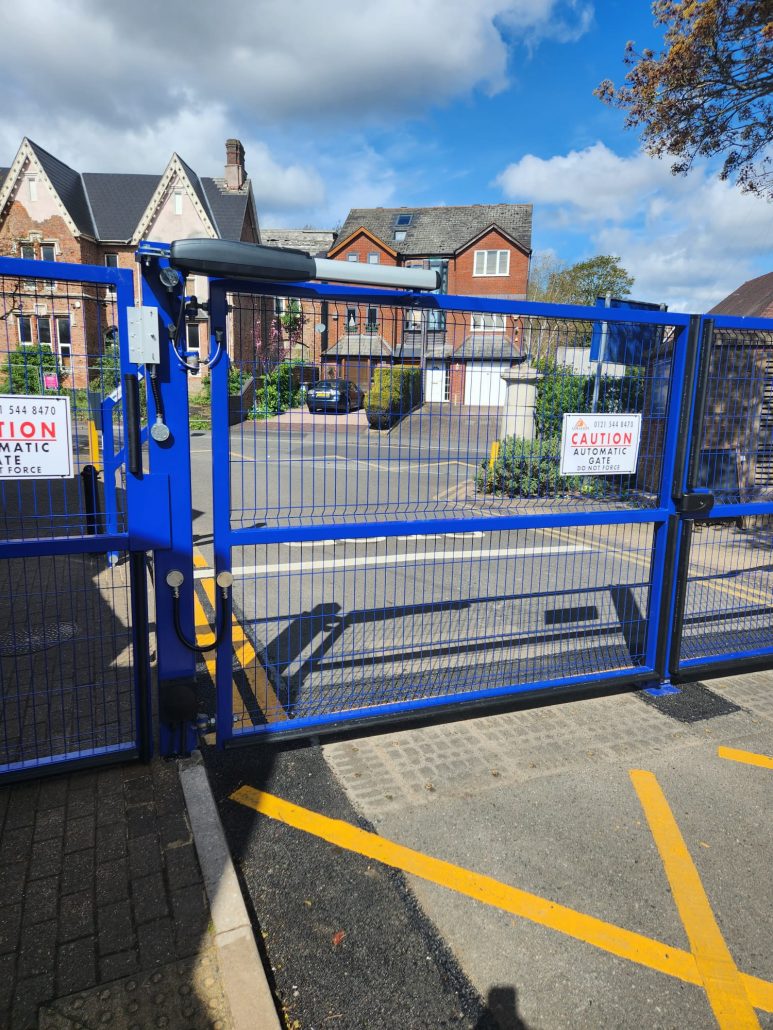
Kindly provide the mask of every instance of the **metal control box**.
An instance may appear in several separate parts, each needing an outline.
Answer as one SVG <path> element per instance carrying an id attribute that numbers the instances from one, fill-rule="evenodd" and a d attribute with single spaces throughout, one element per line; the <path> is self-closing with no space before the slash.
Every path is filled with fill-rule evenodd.
<path id="1" fill-rule="evenodd" d="M 158 309 L 154 307 L 129 307 L 127 313 L 129 340 L 129 357 L 131 362 L 140 365 L 157 365 L 160 361 L 160 349 L 158 321 Z"/>

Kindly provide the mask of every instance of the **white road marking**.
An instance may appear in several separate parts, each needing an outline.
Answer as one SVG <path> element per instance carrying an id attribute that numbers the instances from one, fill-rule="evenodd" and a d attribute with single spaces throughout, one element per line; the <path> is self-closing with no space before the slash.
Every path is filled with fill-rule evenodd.
<path id="1" fill-rule="evenodd" d="M 381 566 L 405 564 L 428 564 L 436 561 L 447 563 L 470 559 L 477 560 L 496 558 L 521 558 L 586 553 L 594 550 L 587 546 L 556 546 L 550 547 L 504 548 L 481 550 L 421 552 L 416 554 L 402 553 L 301 562 L 279 563 L 264 565 L 233 567 L 232 573 L 236 579 L 264 575 L 331 571 L 339 569 L 350 569 L 359 570 L 369 566 Z M 211 578 L 212 569 L 194 570 L 194 579 Z"/>

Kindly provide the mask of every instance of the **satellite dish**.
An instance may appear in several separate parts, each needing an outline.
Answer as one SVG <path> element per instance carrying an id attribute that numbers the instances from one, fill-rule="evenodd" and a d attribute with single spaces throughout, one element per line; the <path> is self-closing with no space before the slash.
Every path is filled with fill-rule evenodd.
<path id="1" fill-rule="evenodd" d="M 315 325 L 315 331 L 320 334 L 326 331 L 326 324 L 321 322 Z"/>

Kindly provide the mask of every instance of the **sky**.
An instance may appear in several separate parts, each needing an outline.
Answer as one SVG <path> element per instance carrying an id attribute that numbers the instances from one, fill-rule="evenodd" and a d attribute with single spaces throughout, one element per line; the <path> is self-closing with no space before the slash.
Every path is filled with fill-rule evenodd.
<path id="1" fill-rule="evenodd" d="M 259 0 L 94 2 L 90 0 L 30 0 L 4 7 L 0 165 L 10 166 L 24 135 L 80 171 L 161 172 L 175 151 L 201 175 L 222 175 L 227 137 L 242 139 L 262 226 L 335 228 L 352 207 L 533 203 L 533 250 L 569 264 L 601 253 L 614 254 L 636 279 L 632 296 L 692 312 L 705 311 L 747 279 L 773 270 L 773 203 L 753 197 L 718 179 L 718 163 L 699 163 L 686 178 L 671 176 L 670 164 L 644 155 L 635 131 L 624 129 L 624 115 L 601 104 L 592 91 L 605 77 L 621 83 L 626 40 L 658 49 L 662 39 L 645 0 Z"/>

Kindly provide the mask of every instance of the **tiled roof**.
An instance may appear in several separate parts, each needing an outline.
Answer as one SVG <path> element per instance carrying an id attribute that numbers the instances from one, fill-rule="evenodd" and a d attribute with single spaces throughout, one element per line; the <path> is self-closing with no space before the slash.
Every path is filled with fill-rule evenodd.
<path id="1" fill-rule="evenodd" d="M 100 240 L 115 242 L 128 242 L 132 237 L 161 179 L 160 175 L 121 173 L 78 173 L 33 142 L 27 141 L 80 232 Z M 199 177 L 181 158 L 180 163 L 185 171 L 200 202 L 212 220 L 221 238 L 239 240 L 251 195 L 248 182 L 238 191 L 225 191 L 224 180 Z M 3 167 L 0 171 L 0 189 L 10 169 Z"/>
<path id="2" fill-rule="evenodd" d="M 212 213 L 216 226 L 221 238 L 231 240 L 240 240 L 250 196 L 247 186 L 237 191 L 226 190 L 224 179 L 204 178 L 200 180 L 205 191 L 208 203 L 208 208 Z"/>
<path id="3" fill-rule="evenodd" d="M 113 241 L 130 241 L 158 185 L 161 176 L 154 175 L 116 173 L 84 173 L 83 178 L 96 224 L 97 239 Z"/>
<path id="4" fill-rule="evenodd" d="M 497 226 L 514 239 L 528 252 L 531 248 L 532 204 L 499 204 L 491 205 L 385 208 L 351 209 L 337 236 L 337 242 L 342 242 L 362 226 L 405 256 L 437 256 L 450 255 L 491 226 Z M 395 219 L 399 214 L 412 215 L 410 226 L 405 227 L 406 235 L 403 241 L 394 241 Z"/>
<path id="5" fill-rule="evenodd" d="M 735 315 L 746 317 L 773 318 L 773 271 L 751 280 L 747 281 L 708 312 L 708 314 Z"/>
<path id="6" fill-rule="evenodd" d="M 262 228 L 261 233 L 261 239 L 265 245 L 295 249 L 301 250 L 314 256 L 324 256 L 332 246 L 335 236 L 332 230 L 304 229 Z"/>
<path id="7" fill-rule="evenodd" d="M 80 232 L 93 237 L 97 234 L 81 175 L 33 142 L 29 140 L 30 146 L 47 176 Z"/>
<path id="8" fill-rule="evenodd" d="M 519 346 L 514 343 L 510 336 L 500 333 L 470 333 L 453 353 L 453 359 L 493 361 L 510 361 L 521 360 L 523 356 Z"/>
<path id="9" fill-rule="evenodd" d="M 326 351 L 327 356 L 355 356 L 386 357 L 391 356 L 392 352 L 390 347 L 382 337 L 375 333 L 369 334 L 360 334 L 353 333 L 345 335 Z"/>

